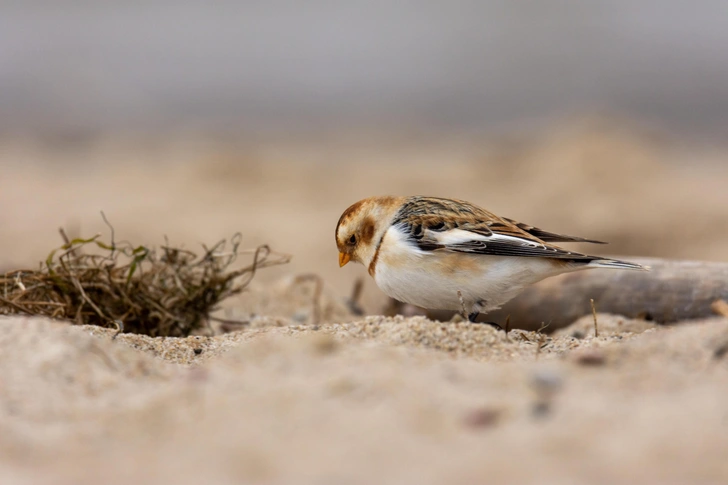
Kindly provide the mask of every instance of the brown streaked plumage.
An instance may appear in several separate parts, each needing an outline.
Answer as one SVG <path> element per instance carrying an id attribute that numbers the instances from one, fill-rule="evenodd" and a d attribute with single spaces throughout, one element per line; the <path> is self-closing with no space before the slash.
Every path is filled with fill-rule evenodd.
<path id="1" fill-rule="evenodd" d="M 445 230 L 457 228 L 485 235 L 490 235 L 495 233 L 528 239 L 541 243 L 550 242 L 584 242 L 600 244 L 604 242 L 584 238 L 553 233 L 507 218 L 497 216 L 493 213 L 462 200 L 415 196 L 410 198 L 403 206 L 395 222 L 406 222 L 413 226 L 422 225 L 429 228 L 442 225 Z"/>
<path id="2" fill-rule="evenodd" d="M 601 241 L 579 237 L 563 235 L 549 232 L 533 226 L 518 222 L 508 218 L 504 218 L 502 219 L 544 242 L 580 242 L 596 244 L 607 244 Z M 492 228 L 497 232 L 499 228 Z"/>
<path id="3" fill-rule="evenodd" d="M 351 259 L 364 264 L 381 289 L 394 298 L 426 308 L 460 310 L 460 304 L 457 292 L 461 292 L 465 301 L 473 310 L 471 317 L 479 312 L 496 308 L 514 296 L 525 286 L 555 274 L 589 268 L 646 269 L 639 265 L 568 251 L 552 244 L 556 242 L 587 242 L 604 244 L 599 241 L 554 233 L 499 216 L 465 201 L 432 197 L 413 196 L 409 197 L 375 197 L 359 201 L 348 208 L 341 216 L 336 228 L 336 239 L 341 267 Z"/>
<path id="4" fill-rule="evenodd" d="M 378 240 L 375 249 L 374 255 L 369 264 L 367 269 L 370 276 L 374 277 L 374 276 L 376 272 L 376 266 L 378 261 L 379 253 L 381 246 L 382 239 Z"/>

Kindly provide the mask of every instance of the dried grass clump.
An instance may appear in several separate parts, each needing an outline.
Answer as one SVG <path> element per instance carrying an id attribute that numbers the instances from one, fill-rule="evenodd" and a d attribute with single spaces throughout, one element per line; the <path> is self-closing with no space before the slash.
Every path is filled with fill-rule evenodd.
<path id="1" fill-rule="evenodd" d="M 237 234 L 228 241 L 222 240 L 209 249 L 203 245 L 204 253 L 199 257 L 190 251 L 165 245 L 156 250 L 126 242 L 116 244 L 112 227 L 111 244 L 100 241 L 98 235 L 89 239 L 68 239 L 61 229 L 66 244 L 51 252 L 38 271 L 27 270 L 11 271 L 0 277 L 0 314 L 19 313 L 69 320 L 75 323 L 118 327 L 124 331 L 152 336 L 186 336 L 208 324 L 210 315 L 224 299 L 243 291 L 259 269 L 289 262 L 289 256 L 272 253 L 266 245 L 253 250 L 240 250 L 241 235 Z M 229 269 L 241 254 L 252 254 L 253 262 L 239 270 Z"/>

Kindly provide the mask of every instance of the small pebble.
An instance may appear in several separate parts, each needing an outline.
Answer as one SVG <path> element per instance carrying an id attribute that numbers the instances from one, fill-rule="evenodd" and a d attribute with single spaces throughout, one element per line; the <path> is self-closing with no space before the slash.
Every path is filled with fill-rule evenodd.
<path id="1" fill-rule="evenodd" d="M 546 370 L 539 370 L 533 374 L 531 382 L 536 392 L 543 394 L 552 394 L 560 390 L 563 384 L 563 379 L 560 374 L 554 371 Z"/>
<path id="2" fill-rule="evenodd" d="M 294 313 L 291 317 L 292 320 L 299 323 L 304 323 L 308 321 L 309 317 L 309 316 L 308 312 L 303 311 L 299 311 Z"/>
<path id="3" fill-rule="evenodd" d="M 719 346 L 714 350 L 713 355 L 714 359 L 719 360 L 725 356 L 728 352 L 728 342 L 725 343 Z"/>
<path id="4" fill-rule="evenodd" d="M 311 335 L 310 340 L 314 351 L 319 354 L 329 354 L 334 352 L 337 348 L 338 344 L 332 335 L 324 333 L 317 333 Z"/>
<path id="5" fill-rule="evenodd" d="M 501 413 L 499 410 L 491 408 L 479 408 L 471 411 L 465 415 L 463 422 L 466 427 L 478 429 L 487 428 L 496 424 L 500 417 Z"/>
<path id="6" fill-rule="evenodd" d="M 547 416 L 551 411 L 551 401 L 541 400 L 534 403 L 532 409 L 532 413 L 534 417 L 538 418 L 542 418 Z"/>
<path id="7" fill-rule="evenodd" d="M 575 362 L 580 365 L 587 366 L 603 366 L 606 362 L 606 357 L 604 353 L 600 350 L 596 349 L 583 349 L 575 352 Z"/>
<path id="8" fill-rule="evenodd" d="M 200 383 L 208 381 L 209 371 L 203 368 L 198 367 L 194 367 L 189 370 L 186 376 L 188 381 L 192 383 Z"/>

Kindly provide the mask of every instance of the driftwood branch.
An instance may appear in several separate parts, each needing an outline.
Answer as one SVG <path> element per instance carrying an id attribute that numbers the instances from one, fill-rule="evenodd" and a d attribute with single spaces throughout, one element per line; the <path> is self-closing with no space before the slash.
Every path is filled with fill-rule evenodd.
<path id="1" fill-rule="evenodd" d="M 645 258 L 623 258 L 650 266 L 652 270 L 647 272 L 594 269 L 567 274 L 545 280 L 523 291 L 520 295 L 500 309 L 478 318 L 489 321 L 504 321 L 510 314 L 512 328 L 538 329 L 543 321 L 551 321 L 550 330 L 562 327 L 591 312 L 590 299 L 594 300 L 600 312 L 617 314 L 632 318 L 642 318 L 665 324 L 717 315 L 712 304 L 719 300 L 728 301 L 728 263 L 679 261 Z M 447 322 L 454 312 L 429 312 L 429 317 Z"/>

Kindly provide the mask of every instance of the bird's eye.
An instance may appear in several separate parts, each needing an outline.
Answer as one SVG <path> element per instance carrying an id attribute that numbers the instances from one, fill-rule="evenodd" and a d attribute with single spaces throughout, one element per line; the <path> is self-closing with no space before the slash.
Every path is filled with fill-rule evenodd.
<path id="1" fill-rule="evenodd" d="M 356 244 L 356 237 L 357 236 L 353 235 L 349 238 L 349 244 L 354 245 Z"/>

